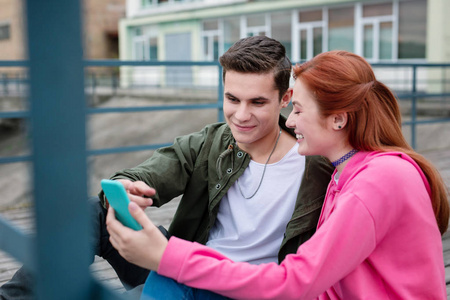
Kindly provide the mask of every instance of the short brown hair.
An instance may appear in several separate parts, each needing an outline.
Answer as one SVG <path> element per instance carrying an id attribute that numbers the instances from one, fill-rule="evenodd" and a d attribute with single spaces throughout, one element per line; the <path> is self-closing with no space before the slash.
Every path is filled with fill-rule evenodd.
<path id="1" fill-rule="evenodd" d="M 279 99 L 281 99 L 289 87 L 289 82 L 291 74 L 292 65 L 289 59 L 286 55 L 286 48 L 279 42 L 271 38 L 264 36 L 252 36 L 240 40 L 230 47 L 219 59 L 221 65 L 223 69 L 223 80 L 225 81 L 226 72 L 230 70 L 242 73 L 251 73 L 260 74 L 273 72 L 274 76 L 275 87 L 279 92 Z"/>

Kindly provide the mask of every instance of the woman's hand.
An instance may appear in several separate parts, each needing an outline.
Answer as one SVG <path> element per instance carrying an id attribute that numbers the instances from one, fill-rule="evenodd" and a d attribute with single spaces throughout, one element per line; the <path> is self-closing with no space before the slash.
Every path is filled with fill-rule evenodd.
<path id="1" fill-rule="evenodd" d="M 142 225 L 143 229 L 138 231 L 126 227 L 115 218 L 114 210 L 111 206 L 108 210 L 106 221 L 107 229 L 110 235 L 110 242 L 126 260 L 141 267 L 151 270 L 157 270 L 163 254 L 168 243 L 167 239 L 151 221 L 144 212 L 136 203 L 130 202 L 128 209 L 133 217 Z"/>

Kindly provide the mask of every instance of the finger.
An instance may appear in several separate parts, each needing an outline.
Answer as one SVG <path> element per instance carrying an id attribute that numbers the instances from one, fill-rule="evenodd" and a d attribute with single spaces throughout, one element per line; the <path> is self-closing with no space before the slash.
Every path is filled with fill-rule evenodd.
<path id="1" fill-rule="evenodd" d="M 145 183 L 142 181 L 137 181 L 135 182 L 134 182 L 133 186 L 136 192 L 135 194 L 138 195 L 144 195 L 148 197 L 150 197 L 156 194 L 156 190 L 155 189 L 150 187 Z"/>
<path id="2" fill-rule="evenodd" d="M 115 216 L 115 212 L 113 208 L 111 206 L 108 210 L 106 221 L 106 228 L 110 235 L 115 235 L 118 239 L 122 239 L 122 235 L 124 235 L 129 234 L 126 232 L 128 228 L 123 225 Z"/>
<path id="3" fill-rule="evenodd" d="M 130 193 L 128 193 L 128 196 L 131 202 L 135 202 L 138 205 L 143 209 L 144 209 L 149 206 L 150 206 L 153 204 L 153 200 L 150 198 L 145 198 L 141 196 L 134 195 Z"/>
<path id="4" fill-rule="evenodd" d="M 129 180 L 125 179 L 117 179 L 116 181 L 120 182 L 123 186 L 124 186 L 125 190 L 130 190 L 128 189 L 132 188 L 133 182 Z"/>
<path id="5" fill-rule="evenodd" d="M 150 198 L 146 198 L 152 196 L 156 194 L 156 190 L 154 188 L 150 188 L 147 184 L 142 181 L 130 182 L 132 181 L 121 179 L 117 180 L 122 183 L 127 191 L 128 196 L 130 200 L 136 202 L 143 209 L 153 204 L 153 200 Z"/>
<path id="6" fill-rule="evenodd" d="M 116 220 L 115 213 L 115 212 L 112 206 L 109 206 L 107 213 L 106 220 L 106 224 L 110 223 Z"/>
<path id="7" fill-rule="evenodd" d="M 116 249 L 120 248 L 119 247 L 119 242 L 115 236 L 114 235 L 110 235 L 109 240 L 112 246 Z"/>
<path id="8" fill-rule="evenodd" d="M 156 193 L 155 189 L 148 186 L 145 182 L 141 181 L 133 181 L 121 179 L 117 180 L 122 183 L 124 186 L 126 190 L 135 195 L 141 196 L 145 196 L 144 195 L 148 197 L 152 196 Z"/>
<path id="9" fill-rule="evenodd" d="M 108 210 L 106 218 L 106 228 L 109 233 L 111 236 L 115 234 L 115 230 L 114 229 L 116 221 L 117 223 L 117 218 L 116 220 L 114 209 L 110 206 L 108 209 Z"/>
<path id="10" fill-rule="evenodd" d="M 143 228 L 150 228 L 155 226 L 148 217 L 142 209 L 139 209 L 139 207 L 136 203 L 132 202 L 130 202 L 128 208 L 133 218 L 135 218 L 138 223 L 142 225 Z"/>

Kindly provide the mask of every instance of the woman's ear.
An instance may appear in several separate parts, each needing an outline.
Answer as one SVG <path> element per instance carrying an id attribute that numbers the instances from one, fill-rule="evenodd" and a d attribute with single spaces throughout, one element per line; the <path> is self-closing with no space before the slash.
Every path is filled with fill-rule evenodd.
<path id="1" fill-rule="evenodd" d="M 293 94 L 293 90 L 292 88 L 288 88 L 288 89 L 284 95 L 281 100 L 281 107 L 284 108 L 288 106 L 291 100 Z"/>
<path id="2" fill-rule="evenodd" d="M 348 116 L 346 112 L 341 113 L 335 114 L 332 117 L 332 128 L 335 130 L 342 130 L 346 125 L 348 120 Z"/>

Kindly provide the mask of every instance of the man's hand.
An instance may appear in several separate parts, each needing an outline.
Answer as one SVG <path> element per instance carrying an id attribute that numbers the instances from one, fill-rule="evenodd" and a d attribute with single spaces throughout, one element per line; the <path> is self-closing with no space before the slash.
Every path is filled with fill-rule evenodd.
<path id="1" fill-rule="evenodd" d="M 144 210 L 147 207 L 152 205 L 153 201 L 150 197 L 156 195 L 156 190 L 150 187 L 145 183 L 141 181 L 134 182 L 129 180 L 123 179 L 117 179 L 117 181 L 123 184 L 131 202 L 134 202 Z"/>
<path id="2" fill-rule="evenodd" d="M 110 235 L 110 242 L 118 251 L 123 258 L 134 264 L 147 269 L 156 271 L 158 267 L 163 254 L 168 243 L 167 239 L 151 221 L 142 209 L 140 209 L 136 203 L 130 202 L 128 209 L 133 217 L 142 225 L 143 229 L 138 231 L 129 228 L 124 226 L 115 218 L 114 209 L 109 207 L 106 221 L 107 229 Z"/>

